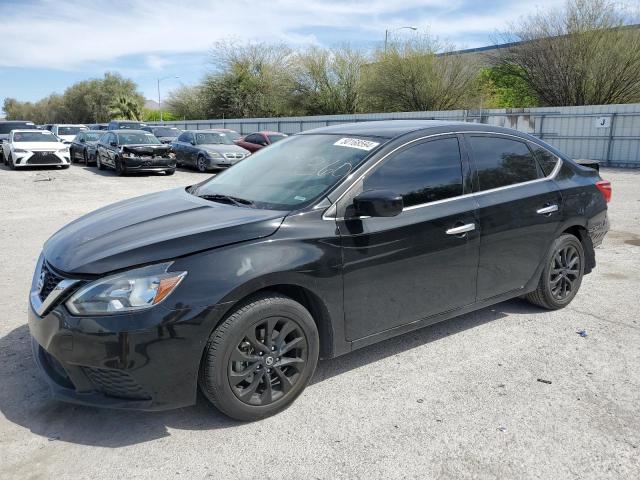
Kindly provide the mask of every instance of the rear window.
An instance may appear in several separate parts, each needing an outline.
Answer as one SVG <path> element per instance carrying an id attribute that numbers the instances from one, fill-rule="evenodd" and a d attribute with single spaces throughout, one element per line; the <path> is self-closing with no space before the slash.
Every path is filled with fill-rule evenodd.
<path id="1" fill-rule="evenodd" d="M 87 127 L 71 126 L 59 126 L 58 129 L 58 135 L 76 135 L 81 131 L 89 129 Z"/>
<path id="2" fill-rule="evenodd" d="M 11 132 L 11 130 L 18 129 L 27 129 L 36 128 L 35 124 L 31 122 L 0 122 L 0 134 L 7 134 Z"/>
<path id="3" fill-rule="evenodd" d="M 120 145 L 129 145 L 152 144 L 162 144 L 153 134 L 149 133 L 122 133 L 118 135 L 118 140 Z"/>
<path id="4" fill-rule="evenodd" d="M 519 141 L 501 137 L 473 136 L 469 136 L 477 172 L 480 190 L 485 190 L 507 186 L 537 179 L 539 176 L 535 158 L 526 144 Z"/>

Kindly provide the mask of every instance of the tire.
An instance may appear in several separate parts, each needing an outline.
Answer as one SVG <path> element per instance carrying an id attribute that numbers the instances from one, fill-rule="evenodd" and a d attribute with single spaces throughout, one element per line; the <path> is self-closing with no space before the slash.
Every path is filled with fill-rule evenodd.
<path id="1" fill-rule="evenodd" d="M 585 257 L 583 246 L 578 238 L 570 234 L 563 234 L 554 241 L 546 258 L 546 263 L 542 273 L 536 290 L 526 295 L 526 299 L 533 304 L 549 310 L 556 310 L 567 306 L 573 299 L 579 290 L 584 273 Z"/>
<path id="2" fill-rule="evenodd" d="M 175 167 L 174 169 L 167 170 L 166 169 L 165 174 L 169 176 L 171 175 L 174 175 L 175 171 Z"/>
<path id="3" fill-rule="evenodd" d="M 100 159 L 101 158 L 99 152 L 96 152 L 96 165 L 99 170 L 104 170 L 104 168 L 105 168 Z"/>
<path id="4" fill-rule="evenodd" d="M 11 170 L 15 170 L 16 168 L 14 162 L 12 153 L 10 153 L 7 161 L 8 165 Z"/>
<path id="5" fill-rule="evenodd" d="M 61 169 L 68 169 L 70 166 L 71 165 L 61 165 Z"/>
<path id="6" fill-rule="evenodd" d="M 78 162 L 77 157 L 76 158 L 74 151 L 73 153 L 73 149 L 70 149 L 70 153 L 69 151 L 70 157 L 70 162 L 72 163 L 76 163 Z"/>
<path id="7" fill-rule="evenodd" d="M 126 175 L 126 170 L 122 165 L 121 160 L 116 157 L 114 162 L 115 164 L 115 171 L 117 176 L 122 176 Z"/>
<path id="8" fill-rule="evenodd" d="M 87 149 L 84 149 L 83 152 L 83 159 L 86 165 L 88 166 L 90 162 L 89 159 L 89 155 Z"/>
<path id="9" fill-rule="evenodd" d="M 319 353 L 319 341 L 317 328 L 311 314 L 302 305 L 288 297 L 277 293 L 264 293 L 250 298 L 233 311 L 212 333 L 205 348 L 199 372 L 199 386 L 205 397 L 226 416 L 243 421 L 253 421 L 278 413 L 289 406 L 302 392 L 311 378 L 316 367 Z M 271 329 L 270 336 L 264 333 Z"/>
<path id="10" fill-rule="evenodd" d="M 203 173 L 207 172 L 207 169 L 206 160 L 203 155 L 199 155 L 196 162 L 196 167 L 199 172 L 203 172 Z"/>

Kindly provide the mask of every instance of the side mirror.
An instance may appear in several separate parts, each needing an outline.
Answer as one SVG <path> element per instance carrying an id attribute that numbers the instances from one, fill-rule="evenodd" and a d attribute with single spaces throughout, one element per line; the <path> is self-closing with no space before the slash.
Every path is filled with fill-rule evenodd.
<path id="1" fill-rule="evenodd" d="M 196 141 L 194 140 L 190 141 L 189 143 L 194 146 L 196 145 Z"/>
<path id="2" fill-rule="evenodd" d="M 119 144 L 115 141 L 111 141 L 110 144 L 113 147 L 117 147 L 118 145 Z"/>
<path id="3" fill-rule="evenodd" d="M 361 193 L 353 199 L 353 211 L 352 216 L 361 217 L 359 216 L 380 217 L 391 217 L 399 215 L 402 211 L 404 207 L 402 196 L 393 192 L 386 190 L 369 190 Z"/>
<path id="4" fill-rule="evenodd" d="M 83 138 L 82 137 L 79 141 L 81 142 L 79 143 L 84 143 L 87 141 Z"/>

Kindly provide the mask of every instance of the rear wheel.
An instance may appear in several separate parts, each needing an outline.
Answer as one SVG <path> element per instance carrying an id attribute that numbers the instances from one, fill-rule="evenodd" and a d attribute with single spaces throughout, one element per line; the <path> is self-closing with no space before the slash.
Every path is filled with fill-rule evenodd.
<path id="1" fill-rule="evenodd" d="M 319 342 L 317 328 L 311 315 L 302 305 L 288 297 L 275 293 L 267 293 L 254 297 L 236 309 L 211 335 L 206 346 L 199 374 L 199 385 L 204 395 L 223 413 L 238 420 L 251 421 L 272 415 L 288 407 L 306 387 L 316 367 L 319 353 Z"/>
<path id="2" fill-rule="evenodd" d="M 175 172 L 175 167 L 174 169 L 168 170 L 165 171 L 166 175 L 173 175 Z"/>
<path id="3" fill-rule="evenodd" d="M 563 234 L 554 241 L 550 249 L 547 260 L 536 290 L 526 295 L 526 299 L 533 304 L 552 310 L 563 308 L 571 302 L 579 290 L 584 272 L 584 249 L 578 238 L 570 234 Z"/>

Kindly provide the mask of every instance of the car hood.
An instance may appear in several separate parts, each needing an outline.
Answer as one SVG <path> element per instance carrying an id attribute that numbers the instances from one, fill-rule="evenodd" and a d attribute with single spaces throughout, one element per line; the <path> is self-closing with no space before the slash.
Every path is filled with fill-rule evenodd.
<path id="1" fill-rule="evenodd" d="M 13 142 L 14 149 L 15 148 L 21 149 L 29 151 L 55 151 L 69 147 L 61 142 Z"/>
<path id="2" fill-rule="evenodd" d="M 249 153 L 248 150 L 236 145 L 216 144 L 201 144 L 197 146 L 209 152 L 222 153 L 220 154 L 229 153 Z"/>
<path id="3" fill-rule="evenodd" d="M 136 155 L 164 155 L 168 154 L 171 150 L 171 146 L 164 144 L 144 144 L 140 145 L 126 145 L 122 146 L 122 151 L 132 153 Z"/>
<path id="4" fill-rule="evenodd" d="M 60 271 L 75 275 L 97 275 L 149 263 L 158 262 L 230 244 L 269 236 L 277 230 L 287 212 L 239 207 L 205 200 L 191 195 L 183 187 L 146 195 L 116 203 L 90 213 L 70 223 L 54 234 L 44 245 L 43 254 L 48 263 Z"/>

